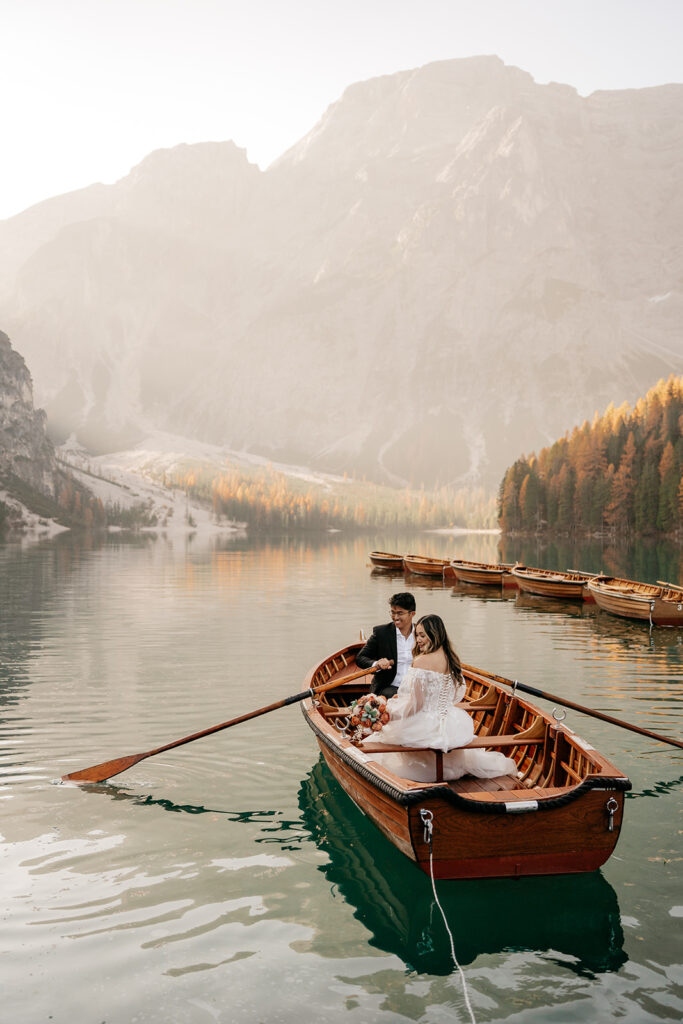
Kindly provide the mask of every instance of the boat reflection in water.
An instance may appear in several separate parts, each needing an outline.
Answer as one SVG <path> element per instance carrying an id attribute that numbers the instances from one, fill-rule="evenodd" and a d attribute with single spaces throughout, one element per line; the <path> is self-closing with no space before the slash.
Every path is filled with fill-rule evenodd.
<path id="1" fill-rule="evenodd" d="M 457 581 L 451 588 L 451 596 L 455 598 L 464 597 L 484 603 L 493 602 L 510 601 L 514 602 L 517 599 L 519 591 L 515 588 L 511 588 L 495 587 Z"/>
<path id="2" fill-rule="evenodd" d="M 590 617 L 595 617 L 596 607 L 594 603 L 586 605 L 581 599 L 550 598 L 519 591 L 515 603 L 516 608 L 528 610 L 541 614 L 560 614 L 575 618 Z"/>
<path id="3" fill-rule="evenodd" d="M 456 955 L 461 965 L 472 963 L 480 954 L 527 950 L 558 953 L 558 963 L 580 975 L 617 970 L 626 960 L 616 893 L 598 870 L 589 874 L 511 879 L 437 882 L 437 892 L 453 935 Z M 432 974 L 450 974 L 454 969 L 448 937 L 439 911 L 434 902 L 430 880 L 380 834 L 343 791 L 321 758 L 304 780 L 298 794 L 303 823 L 319 848 L 331 858 L 319 868 L 355 910 L 354 916 L 371 932 L 370 944 L 400 957 L 409 969 Z"/>
<path id="4" fill-rule="evenodd" d="M 435 589 L 442 590 L 450 588 L 453 584 L 449 581 L 444 581 L 443 576 L 436 576 L 422 575 L 410 572 L 405 572 L 404 577 L 407 589 L 410 590 L 417 588 L 433 590 Z"/>
<path id="5" fill-rule="evenodd" d="M 369 575 L 371 579 L 386 581 L 388 579 L 403 579 L 404 574 L 402 568 L 398 569 L 377 567 L 373 567 Z"/>

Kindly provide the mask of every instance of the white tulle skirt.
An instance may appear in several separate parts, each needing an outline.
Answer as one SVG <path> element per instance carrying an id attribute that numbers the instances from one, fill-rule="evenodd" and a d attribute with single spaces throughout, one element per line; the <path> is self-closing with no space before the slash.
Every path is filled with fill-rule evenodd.
<path id="1" fill-rule="evenodd" d="M 453 781 L 467 775 L 483 778 L 491 778 L 516 774 L 517 768 L 513 759 L 507 757 L 499 752 L 480 749 L 454 750 L 443 754 L 443 775 L 445 780 Z M 373 759 L 393 773 L 403 778 L 419 782 L 436 782 L 436 754 L 398 753 L 373 754 Z"/>

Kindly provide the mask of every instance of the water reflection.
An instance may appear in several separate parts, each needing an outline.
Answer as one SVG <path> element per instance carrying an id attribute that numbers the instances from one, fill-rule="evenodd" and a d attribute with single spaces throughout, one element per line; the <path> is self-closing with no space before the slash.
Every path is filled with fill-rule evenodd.
<path id="1" fill-rule="evenodd" d="M 577 541 L 565 539 L 501 537 L 499 543 L 499 560 L 507 562 L 518 560 L 524 564 L 561 571 L 578 570 L 589 572 L 603 572 L 610 575 L 631 578 L 654 584 L 658 578 L 679 584 L 683 579 L 683 550 L 675 542 L 658 539 L 636 539 L 629 543 L 618 543 L 608 537 L 584 539 Z"/>
<path id="2" fill-rule="evenodd" d="M 576 618 L 591 615 L 591 610 L 595 611 L 595 605 L 587 604 L 581 599 L 574 600 L 551 598 L 529 594 L 520 591 L 517 595 L 515 604 L 518 609 L 530 610 L 536 613 L 543 614 L 551 613 L 564 615 Z"/>
<path id="3" fill-rule="evenodd" d="M 3 994 L 7 1020 L 79 1019 L 82 988 L 101 993 L 100 1019 L 175 1019 L 180 1004 L 218 1007 L 221 1021 L 248 1011 L 253 1019 L 269 1019 L 273 991 L 300 1001 L 277 1009 L 283 1020 L 299 1019 L 301 991 L 326 1021 L 342 1021 L 354 1007 L 363 1019 L 451 1018 L 460 992 L 448 953 L 448 939 L 427 878 L 397 852 L 355 809 L 314 756 L 315 743 L 294 708 L 230 731 L 229 740 L 182 747 L 181 756 L 147 761 L 114 787 L 60 788 L 38 783 L 126 750 L 142 750 L 297 691 L 312 658 L 343 646 L 359 626 L 385 620 L 390 593 L 407 588 L 403 578 L 371 576 L 367 551 L 381 548 L 491 562 L 502 560 L 495 538 L 324 536 L 179 537 L 65 535 L 34 546 L 0 546 L 0 778 L 4 864 Z M 603 876 L 438 884 L 463 965 L 475 959 L 480 1008 L 499 1019 L 533 1015 L 641 1020 L 643 1006 L 670 1020 L 674 1003 L 680 848 L 674 822 L 681 789 L 678 766 L 657 742 L 648 744 L 591 721 L 590 739 L 636 781 L 626 829 L 605 874 L 617 890 L 631 963 L 625 968 L 617 900 Z M 417 603 L 453 620 L 468 659 L 544 687 L 668 735 L 680 730 L 683 630 L 654 630 L 604 615 L 564 616 L 552 602 L 539 610 L 515 605 L 516 596 L 423 582 Z M 639 575 L 637 560 L 620 568 L 619 575 Z M 558 564 L 592 568 L 574 554 Z M 656 577 L 671 578 L 671 570 L 657 562 Z M 575 1000 L 562 1011 L 563 989 Z"/>
<path id="4" fill-rule="evenodd" d="M 452 596 L 457 598 L 463 596 L 474 601 L 486 603 L 512 600 L 514 601 L 518 593 L 516 589 L 473 584 L 469 583 L 459 582 L 452 587 Z"/>
<path id="5" fill-rule="evenodd" d="M 652 672 L 655 664 L 664 668 L 668 665 L 671 672 L 671 681 L 681 682 L 680 664 L 683 647 L 683 630 L 675 627 L 658 627 L 650 628 L 647 622 L 624 619 L 599 611 L 590 617 L 590 630 L 594 637 L 599 639 L 601 658 L 611 660 L 628 660 L 635 671 Z"/>
<path id="6" fill-rule="evenodd" d="M 652 798 L 656 799 L 667 795 L 671 792 L 679 788 L 683 783 L 683 775 L 678 778 L 670 780 L 661 780 L 645 788 L 639 792 L 633 791 L 626 793 L 626 799 Z"/>
<path id="7" fill-rule="evenodd" d="M 453 967 L 447 936 L 437 907 L 434 903 L 429 879 L 383 838 L 340 788 L 321 759 L 302 783 L 299 799 L 303 823 L 317 844 L 331 859 L 319 869 L 355 909 L 355 915 L 371 933 L 370 943 L 401 958 L 408 968 L 431 974 L 451 974 Z M 514 950 L 535 950 L 563 954 L 556 962 L 580 975 L 616 970 L 626 959 L 616 893 L 599 871 L 588 875 L 512 880 L 467 881 L 439 883 L 439 897 L 455 939 L 455 951 L 461 965 L 472 963 L 480 954 Z"/>
<path id="8" fill-rule="evenodd" d="M 402 580 L 404 576 L 403 570 L 378 567 L 373 567 L 370 573 L 370 579 L 383 581 L 390 579 Z"/>
<path id="9" fill-rule="evenodd" d="M 448 589 L 451 585 L 450 582 L 445 582 L 441 576 L 428 576 L 412 573 L 405 573 L 404 578 L 407 590 L 417 589 L 440 590 Z"/>
<path id="10" fill-rule="evenodd" d="M 345 795 L 321 758 L 301 783 L 298 800 L 301 817 L 289 819 L 273 809 L 230 811 L 133 793 L 112 785 L 85 786 L 80 788 L 141 807 L 155 807 L 176 814 L 221 816 L 232 823 L 250 826 L 254 844 L 276 845 L 283 853 L 303 850 L 310 841 L 329 859 L 314 869 L 323 873 L 333 892 L 341 895 L 369 934 L 368 944 L 399 957 L 408 969 L 432 975 L 450 975 L 454 970 L 447 933 L 433 898 L 430 880 L 386 840 Z M 439 882 L 438 894 L 454 937 L 456 954 L 461 965 L 473 963 L 480 955 L 512 951 L 533 951 L 582 977 L 618 969 L 626 960 L 616 893 L 599 871 L 586 875 L 510 880 Z M 331 921 L 318 915 L 311 904 L 307 909 L 315 930 L 310 949 L 329 950 Z M 285 908 L 271 906 L 268 916 L 278 916 Z M 297 920 L 307 917 L 303 907 L 299 908 Z"/>

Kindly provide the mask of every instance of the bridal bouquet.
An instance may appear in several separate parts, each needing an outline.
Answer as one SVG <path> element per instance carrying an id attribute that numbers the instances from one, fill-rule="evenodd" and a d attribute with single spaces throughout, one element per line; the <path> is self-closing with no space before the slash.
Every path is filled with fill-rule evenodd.
<path id="1" fill-rule="evenodd" d="M 350 703 L 350 718 L 347 731 L 352 743 L 357 745 L 367 736 L 375 732 L 379 732 L 391 718 L 387 709 L 387 698 L 381 695 L 367 694 Z"/>

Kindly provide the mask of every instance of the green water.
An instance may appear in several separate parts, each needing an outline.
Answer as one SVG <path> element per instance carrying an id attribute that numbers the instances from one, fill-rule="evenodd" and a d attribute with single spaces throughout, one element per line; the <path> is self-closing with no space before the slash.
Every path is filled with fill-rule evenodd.
<path id="1" fill-rule="evenodd" d="M 49 543 L 0 547 L 0 822 L 3 892 L 0 932 L 0 981 L 5 1019 L 20 1024 L 89 1024 L 340 1021 L 468 1021 L 462 986 L 429 881 L 370 825 L 331 778 L 296 705 L 142 762 L 107 785 L 80 787 L 52 784 L 67 771 L 159 745 L 297 692 L 310 665 L 387 617 L 387 597 L 406 586 L 402 577 L 371 572 L 366 553 L 373 547 L 489 561 L 519 557 L 534 565 L 612 571 L 649 579 L 673 577 L 681 558 L 675 549 L 619 552 L 620 565 L 604 563 L 605 551 L 498 549 L 497 538 L 440 536 L 177 541 L 154 537 L 84 541 L 64 535 Z M 676 749 L 571 713 L 568 723 L 630 776 L 633 784 L 617 851 L 600 872 L 585 876 L 437 884 L 477 1022 L 678 1021 L 682 1017 L 681 756 Z M 670 735 L 680 736 L 683 687 L 683 632 L 620 621 L 581 604 L 552 602 L 410 579 L 420 611 L 442 614 L 464 660 Z"/>

